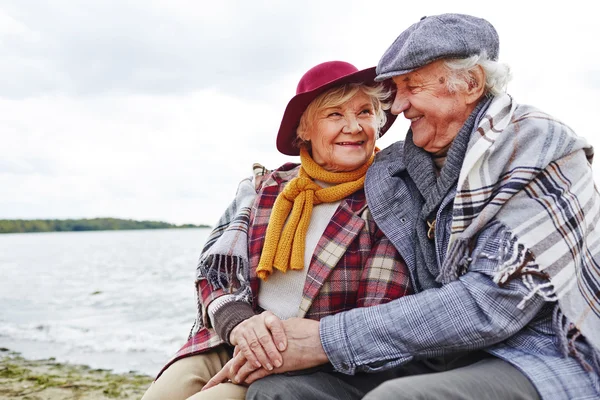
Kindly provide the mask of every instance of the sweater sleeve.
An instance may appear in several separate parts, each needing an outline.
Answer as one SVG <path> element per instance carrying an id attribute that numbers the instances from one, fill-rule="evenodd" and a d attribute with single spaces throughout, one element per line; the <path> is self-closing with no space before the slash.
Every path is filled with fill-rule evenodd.
<path id="1" fill-rule="evenodd" d="M 251 305 L 248 303 L 241 301 L 231 301 L 223 304 L 216 310 L 212 311 L 209 305 L 209 313 L 214 329 L 222 340 L 231 345 L 229 338 L 232 330 L 240 323 L 249 318 L 255 315 Z"/>

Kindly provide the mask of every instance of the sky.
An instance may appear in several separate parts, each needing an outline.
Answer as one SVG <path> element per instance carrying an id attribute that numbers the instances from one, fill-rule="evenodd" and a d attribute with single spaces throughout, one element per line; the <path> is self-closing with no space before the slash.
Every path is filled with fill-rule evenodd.
<path id="1" fill-rule="evenodd" d="M 319 62 L 345 60 L 362 69 L 376 65 L 382 54 L 400 33 L 423 16 L 450 12 L 465 13 L 485 18 L 495 26 L 500 36 L 500 60 L 511 65 L 513 78 L 507 89 L 517 102 L 533 105 L 560 119 L 599 149 L 600 139 L 594 124 L 600 102 L 600 25 L 588 1 L 551 2 L 541 1 L 380 1 L 145 0 L 0 0 L 0 203 L 0 219 L 51 219 L 110 217 L 166 221 L 173 223 L 214 224 L 234 195 L 238 181 L 251 174 L 254 161 L 273 169 L 296 158 L 277 153 L 275 140 L 283 112 L 302 74 Z M 377 144 L 381 149 L 404 137 L 409 125 L 402 116 Z M 596 181 L 600 183 L 600 159 L 594 166 Z"/>

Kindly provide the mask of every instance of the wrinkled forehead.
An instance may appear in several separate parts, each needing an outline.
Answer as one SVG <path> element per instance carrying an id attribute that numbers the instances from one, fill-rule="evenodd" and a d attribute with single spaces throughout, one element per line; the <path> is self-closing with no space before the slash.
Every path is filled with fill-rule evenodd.
<path id="1" fill-rule="evenodd" d="M 394 76 L 391 78 L 398 88 L 399 87 L 408 86 L 416 84 L 424 84 L 437 82 L 442 83 L 446 80 L 448 72 L 444 65 L 444 60 L 438 60 L 419 68 L 405 74 Z"/>

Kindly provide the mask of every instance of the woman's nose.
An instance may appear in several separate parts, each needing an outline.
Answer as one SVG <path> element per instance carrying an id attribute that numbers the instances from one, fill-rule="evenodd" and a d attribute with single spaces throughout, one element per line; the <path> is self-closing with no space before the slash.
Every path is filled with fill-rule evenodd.
<path id="1" fill-rule="evenodd" d="M 359 132 L 362 131 L 362 128 L 358 122 L 358 120 L 353 116 L 347 116 L 345 119 L 346 122 L 342 130 L 343 134 L 344 133 L 354 134 Z"/>

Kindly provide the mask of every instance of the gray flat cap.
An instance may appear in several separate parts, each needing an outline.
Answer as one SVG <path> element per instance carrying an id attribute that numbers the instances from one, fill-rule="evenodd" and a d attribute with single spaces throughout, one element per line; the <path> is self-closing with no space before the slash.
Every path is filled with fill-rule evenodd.
<path id="1" fill-rule="evenodd" d="M 486 51 L 488 56 L 493 60 L 497 60 L 499 52 L 499 37 L 494 27 L 486 20 L 468 15 L 460 14 L 441 14 L 441 15 L 425 17 L 405 30 L 386 51 L 378 63 L 376 70 L 377 75 L 376 80 L 381 81 L 397 75 L 405 74 L 439 59 L 446 58 L 465 58 Z"/>

